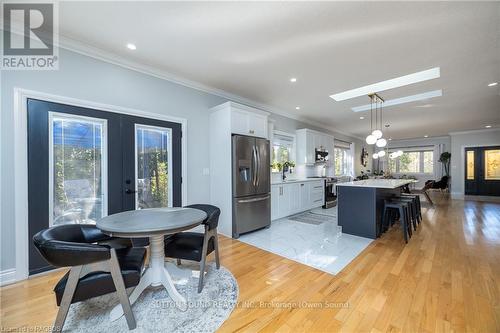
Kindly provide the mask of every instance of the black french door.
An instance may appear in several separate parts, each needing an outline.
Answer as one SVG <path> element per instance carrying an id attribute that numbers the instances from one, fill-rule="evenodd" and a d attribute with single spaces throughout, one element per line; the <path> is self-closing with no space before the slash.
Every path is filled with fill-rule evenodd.
<path id="1" fill-rule="evenodd" d="M 467 195 L 500 196 L 500 146 L 493 146 L 489 147 L 477 147 L 465 148 L 465 169 L 464 176 L 465 180 L 464 193 Z"/>
<path id="2" fill-rule="evenodd" d="M 28 113 L 28 193 L 29 269 L 30 275 L 51 269 L 32 244 L 32 237 L 39 231 L 54 225 L 76 223 L 94 223 L 104 216 L 128 210 L 173 206 L 181 206 L 181 169 L 181 124 L 177 123 L 37 100 L 29 99 L 27 107 Z"/>

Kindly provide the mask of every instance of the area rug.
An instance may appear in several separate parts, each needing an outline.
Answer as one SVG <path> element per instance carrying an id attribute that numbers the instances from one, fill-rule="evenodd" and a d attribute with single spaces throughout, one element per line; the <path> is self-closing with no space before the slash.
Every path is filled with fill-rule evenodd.
<path id="1" fill-rule="evenodd" d="M 291 220 L 308 224 L 319 225 L 326 222 L 336 223 L 336 218 L 333 216 L 326 215 L 314 213 L 312 212 L 304 212 L 306 213 L 301 213 L 287 218 Z"/>
<path id="2" fill-rule="evenodd" d="M 227 269 L 221 266 L 218 271 L 214 263 L 210 263 L 207 268 L 207 273 L 205 277 L 205 283 L 202 293 L 198 294 L 197 291 L 199 270 L 198 265 L 181 265 L 179 269 L 169 270 L 177 289 L 188 301 L 188 309 L 184 312 L 176 307 L 164 288 L 149 288 L 143 293 L 132 307 L 138 327 L 132 332 L 215 332 L 229 316 L 236 305 L 239 291 L 237 281 Z M 112 323 L 109 319 L 109 315 L 112 308 L 119 303 L 116 292 L 72 305 L 68 314 L 63 332 L 104 332 L 108 333 L 121 332 L 129 332 L 126 320 L 124 316 Z"/>

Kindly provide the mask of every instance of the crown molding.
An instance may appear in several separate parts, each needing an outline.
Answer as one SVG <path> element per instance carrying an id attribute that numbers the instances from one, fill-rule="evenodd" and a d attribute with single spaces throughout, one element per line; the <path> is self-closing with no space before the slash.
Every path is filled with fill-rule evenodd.
<path id="1" fill-rule="evenodd" d="M 227 99 L 232 101 L 285 117 L 308 124 L 327 131 L 336 133 L 361 140 L 365 140 L 353 134 L 338 129 L 332 126 L 326 126 L 322 123 L 310 120 L 304 117 L 293 114 L 286 111 L 267 104 L 258 102 L 241 96 L 191 80 L 181 77 L 160 69 L 134 61 L 129 60 L 115 53 L 109 52 L 80 41 L 60 35 L 58 46 L 67 50 L 96 59 L 151 76 L 181 85 L 190 88 Z"/>
<path id="2" fill-rule="evenodd" d="M 500 131 L 500 128 L 487 128 L 489 129 L 485 129 L 471 130 L 463 131 L 449 132 L 449 134 L 450 136 L 468 134 L 472 134 L 486 132 L 491 132 Z"/>

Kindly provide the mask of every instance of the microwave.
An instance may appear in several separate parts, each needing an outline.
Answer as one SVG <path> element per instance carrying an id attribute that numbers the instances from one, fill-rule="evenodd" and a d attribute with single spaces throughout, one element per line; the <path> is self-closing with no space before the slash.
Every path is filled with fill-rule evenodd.
<path id="1" fill-rule="evenodd" d="M 315 151 L 315 162 L 324 162 L 328 161 L 328 156 L 329 154 L 327 150 L 320 148 L 316 148 Z"/>

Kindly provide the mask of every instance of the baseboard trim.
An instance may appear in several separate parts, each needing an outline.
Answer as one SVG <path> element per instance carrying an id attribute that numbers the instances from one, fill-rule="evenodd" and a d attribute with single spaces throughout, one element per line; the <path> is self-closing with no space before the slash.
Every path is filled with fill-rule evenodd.
<path id="1" fill-rule="evenodd" d="M 2 271 L 0 271 L 0 286 L 3 286 L 17 282 L 16 275 L 16 269 L 12 268 L 13 269 L 9 269 Z"/>

